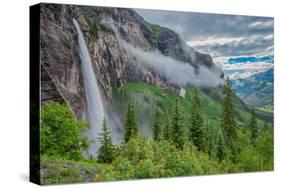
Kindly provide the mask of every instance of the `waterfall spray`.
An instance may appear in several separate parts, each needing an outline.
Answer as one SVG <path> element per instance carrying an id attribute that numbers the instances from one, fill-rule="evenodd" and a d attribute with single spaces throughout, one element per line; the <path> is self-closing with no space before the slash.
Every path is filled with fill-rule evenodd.
<path id="1" fill-rule="evenodd" d="M 86 44 L 83 34 L 79 26 L 78 22 L 74 19 L 73 18 L 73 22 L 76 28 L 78 33 L 79 53 L 81 61 L 81 69 L 82 73 L 85 92 L 86 97 L 87 107 L 86 117 L 88 121 L 90 124 L 90 129 L 87 135 L 89 139 L 96 139 L 93 141 L 95 142 L 90 145 L 89 154 L 95 157 L 96 157 L 98 149 L 100 145 L 96 138 L 100 132 L 101 131 L 102 121 L 105 116 L 105 113 L 103 103 L 99 89 L 96 76 L 94 71 L 89 53 Z"/>

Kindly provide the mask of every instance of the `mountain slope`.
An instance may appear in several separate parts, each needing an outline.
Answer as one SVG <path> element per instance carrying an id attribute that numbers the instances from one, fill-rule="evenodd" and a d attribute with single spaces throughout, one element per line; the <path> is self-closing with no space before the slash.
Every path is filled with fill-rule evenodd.
<path id="1" fill-rule="evenodd" d="M 271 108 L 273 105 L 273 69 L 269 69 L 268 71 L 254 75 L 248 78 L 244 79 L 236 79 L 231 81 L 232 85 L 232 87 L 238 96 L 242 99 L 248 104 L 255 107 L 262 108 Z"/>
<path id="2" fill-rule="evenodd" d="M 222 87 L 202 88 L 195 84 L 177 84 L 169 82 L 167 78 L 171 74 L 176 75 L 178 80 L 182 79 L 182 73 L 191 75 L 193 83 L 201 79 L 212 82 L 209 72 L 215 73 L 211 75 L 221 80 L 223 76 L 222 70 L 215 66 L 210 55 L 200 53 L 183 43 L 179 35 L 169 29 L 148 23 L 133 10 L 129 9 L 48 4 L 41 4 L 41 57 L 42 105 L 49 100 L 67 104 L 77 119 L 87 120 L 97 114 L 97 110 L 105 108 L 105 118 L 111 131 L 114 144 L 121 146 L 116 148 L 116 157 L 111 164 L 105 164 L 95 159 L 95 153 L 76 146 L 79 141 L 71 141 L 70 146 L 76 145 L 73 151 L 81 155 L 81 160 L 74 157 L 57 154 L 65 153 L 65 145 L 59 150 L 42 155 L 40 164 L 41 182 L 45 184 L 56 183 L 88 182 L 97 181 L 180 176 L 185 175 L 199 175 L 272 169 L 272 145 L 269 137 L 259 147 L 251 147 L 247 128 L 251 117 L 250 109 L 239 97 L 234 96 L 235 116 L 238 134 L 237 145 L 244 153 L 237 158 L 247 165 L 234 162 L 226 157 L 226 161 L 217 161 L 216 155 L 222 131 L 221 122 L 221 112 L 223 95 Z M 184 119 L 182 133 L 188 132 L 184 136 L 187 149 L 178 149 L 168 140 L 154 141 L 150 138 L 153 115 L 156 108 L 160 109 L 161 115 L 161 130 L 174 112 L 174 107 L 177 100 L 180 111 Z M 198 90 L 204 123 L 203 127 L 204 131 L 202 138 L 206 144 L 206 151 L 199 151 L 190 143 L 189 138 L 191 105 L 195 90 Z M 41 118 L 49 122 L 45 136 L 47 141 L 53 139 L 48 128 L 55 124 L 59 127 L 66 124 L 65 129 L 54 129 L 54 132 L 63 134 L 54 134 L 54 138 L 63 139 L 62 143 L 68 143 L 68 136 L 64 135 L 65 130 L 70 130 L 69 135 L 76 126 L 70 126 L 74 116 L 69 121 L 69 113 L 64 114 L 51 107 L 51 118 Z M 94 85 L 98 85 L 99 95 L 90 93 L 90 97 L 97 97 L 102 104 L 102 108 L 98 107 L 97 102 L 89 103 L 89 97 L 86 102 L 85 87 L 93 85 L 83 81 L 86 77 L 81 70 L 83 56 L 79 58 L 81 49 L 77 31 L 79 31 L 79 38 L 83 37 L 83 51 L 87 51 L 87 63 L 92 65 L 94 70 L 88 69 L 94 76 Z M 134 105 L 138 127 L 145 136 L 132 137 L 129 142 L 124 143 L 124 138 L 116 139 L 124 135 L 124 124 L 129 102 Z M 272 114 L 267 114 L 259 111 L 256 118 L 258 126 L 261 130 L 272 127 Z M 144 60 L 163 69 L 167 75 L 160 74 L 160 69 L 141 67 Z M 263 162 L 264 156 L 256 152 L 255 148 L 260 149 L 269 156 L 267 162 Z M 124 47 L 124 43 L 135 50 L 138 56 L 134 56 Z M 97 108 L 87 115 L 85 109 L 89 106 Z M 90 127 L 98 127 L 98 123 L 91 123 Z M 76 28 L 72 20 L 77 20 Z M 167 63 L 173 66 L 164 67 Z M 205 70 L 202 75 L 199 70 Z M 84 135 L 84 130 L 78 134 Z M 100 141 L 95 138 L 90 141 Z M 63 111 L 69 110 L 64 106 Z M 53 141 L 55 149 L 57 143 Z M 244 169 L 244 165 L 251 168 Z M 96 130 L 94 134 L 100 131 Z"/>
<path id="3" fill-rule="evenodd" d="M 41 4 L 41 49 L 42 53 L 41 60 L 41 64 L 53 83 L 53 88 L 57 88 L 56 94 L 56 98 L 61 98 L 69 105 L 78 119 L 84 118 L 86 113 L 84 88 L 82 80 L 77 37 L 77 32 L 73 23 L 73 17 L 77 20 L 85 37 L 88 48 L 106 109 L 109 116 L 115 116 L 113 106 L 114 101 L 113 94 L 115 89 L 121 88 L 129 83 L 143 82 L 171 90 L 176 91 L 180 90 L 179 86 L 171 84 L 154 70 L 138 68 L 138 60 L 129 56 L 122 46 L 117 36 L 116 30 L 122 39 L 131 45 L 144 51 L 159 51 L 165 57 L 171 57 L 182 62 L 191 65 L 197 72 L 199 66 L 204 66 L 208 70 L 216 72 L 219 79 L 223 77 L 222 70 L 215 66 L 210 55 L 200 53 L 185 44 L 177 33 L 171 30 L 160 26 L 148 23 L 132 9 L 78 6 L 49 4 Z M 43 92 L 44 98 L 50 100 L 55 99 L 49 92 Z M 122 120 L 125 109 L 123 109 L 123 114 L 120 114 L 118 118 Z M 49 90 L 42 88 L 42 92 Z M 192 86 L 186 86 L 187 90 Z M 112 25 L 116 28 L 115 31 Z"/>
<path id="4" fill-rule="evenodd" d="M 174 105 L 177 98 L 181 108 L 185 117 L 186 125 L 188 129 L 189 125 L 188 125 L 191 106 L 191 102 L 194 94 L 195 88 L 185 88 L 185 97 L 180 96 L 180 92 L 177 90 L 174 91 L 149 84 L 142 82 L 144 83 L 130 83 L 116 90 L 115 88 L 113 97 L 114 101 L 114 105 L 119 112 L 119 116 L 124 118 L 128 103 L 134 104 L 137 114 L 139 124 L 143 127 L 140 128 L 148 135 L 152 134 L 151 133 L 151 123 L 153 119 L 153 115 L 156 108 L 160 109 L 163 114 L 170 110 Z M 215 129 L 220 129 L 219 127 L 221 120 L 220 116 L 222 112 L 221 111 L 221 102 L 223 95 L 222 89 L 217 88 L 215 89 L 210 89 L 198 90 L 199 97 L 202 105 L 203 116 L 206 121 L 204 122 L 205 126 L 209 127 L 215 127 Z M 251 112 L 249 108 L 237 97 L 235 99 L 235 107 L 236 119 L 239 127 L 244 127 L 248 125 L 249 120 L 251 116 Z M 271 116 L 262 116 L 259 114 L 257 114 L 258 118 L 258 124 L 263 125 L 263 120 L 271 121 Z"/>
<path id="5" fill-rule="evenodd" d="M 77 36 L 77 32 L 73 23 L 74 18 L 78 21 L 86 41 L 93 65 L 95 71 L 98 78 L 98 84 L 101 91 L 103 100 L 110 112 L 110 102 L 113 87 L 121 87 L 126 84 L 132 82 L 145 82 L 173 89 L 178 87 L 169 83 L 155 71 L 147 69 L 135 68 L 138 63 L 136 59 L 129 56 L 122 46 L 110 24 L 114 26 L 124 41 L 133 46 L 146 51 L 159 51 L 162 55 L 171 57 L 175 59 L 191 65 L 198 71 L 198 66 L 201 65 L 212 71 L 217 72 L 218 77 L 222 77 L 223 73 L 219 68 L 215 66 L 210 56 L 205 54 L 201 54 L 185 44 L 175 32 L 169 29 L 154 25 L 148 23 L 132 9 L 80 6 L 49 4 L 41 4 L 40 32 L 41 36 L 41 64 L 52 81 L 60 96 L 72 109 L 77 118 L 82 119 L 85 115 L 85 97 L 81 71 Z M 52 96 L 47 92 L 44 92 L 45 99 L 52 100 Z"/>

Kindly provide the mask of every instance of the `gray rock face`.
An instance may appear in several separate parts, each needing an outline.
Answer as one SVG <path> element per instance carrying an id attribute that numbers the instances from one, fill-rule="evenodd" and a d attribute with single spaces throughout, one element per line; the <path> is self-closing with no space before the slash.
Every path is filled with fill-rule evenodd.
<path id="1" fill-rule="evenodd" d="M 55 87 L 57 90 L 55 97 L 52 93 L 47 91 L 43 93 L 43 99 L 54 100 L 57 98 L 62 98 L 70 105 L 73 111 L 78 118 L 81 118 L 85 110 L 85 101 L 82 76 L 80 69 L 80 61 L 77 46 L 77 41 L 76 32 L 72 25 L 71 15 L 76 16 L 75 8 L 56 5 L 42 4 L 41 7 L 40 28 L 41 58 L 41 64 Z M 41 84 L 41 90 L 43 91 L 46 89 L 47 85 Z M 45 76 L 41 73 L 41 77 Z"/>
<path id="2" fill-rule="evenodd" d="M 64 102 L 64 98 L 63 100 L 62 96 L 61 92 L 60 94 L 56 86 L 43 66 L 42 64 L 41 67 L 41 100 L 41 104 L 44 105 L 48 100 L 52 100 L 57 102 L 62 103 Z"/>
<path id="3" fill-rule="evenodd" d="M 123 39 L 134 46 L 142 49 L 146 51 L 155 50 L 160 51 L 163 55 L 170 56 L 176 59 L 190 64 L 196 68 L 200 64 L 212 69 L 217 69 L 209 55 L 201 54 L 185 44 L 176 33 L 166 28 L 147 23 L 133 10 L 129 9 L 79 6 L 48 4 L 41 4 L 41 63 L 61 96 L 71 107 L 77 118 L 81 118 L 85 112 L 85 99 L 83 82 L 83 78 L 81 72 L 77 36 L 77 32 L 73 24 L 73 17 L 77 20 L 83 32 L 97 77 L 99 86 L 106 103 L 110 101 L 112 87 L 120 87 L 129 82 L 137 82 L 142 81 L 165 87 L 176 87 L 170 85 L 155 72 L 148 70 L 143 70 L 136 68 L 137 61 L 129 56 L 121 46 L 112 27 L 108 26 L 108 22 L 113 23 Z M 56 99 L 46 92 L 43 97 L 51 100 Z"/>

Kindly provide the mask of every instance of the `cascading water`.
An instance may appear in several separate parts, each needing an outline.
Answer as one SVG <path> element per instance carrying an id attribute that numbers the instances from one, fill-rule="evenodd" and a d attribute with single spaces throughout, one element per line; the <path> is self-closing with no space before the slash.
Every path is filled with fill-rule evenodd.
<path id="1" fill-rule="evenodd" d="M 83 34 L 79 26 L 78 22 L 74 19 L 73 18 L 73 22 L 77 30 L 78 34 L 78 40 L 80 51 L 79 53 L 81 61 L 81 69 L 83 77 L 83 80 L 85 91 L 87 106 L 87 112 L 86 117 L 89 122 L 91 127 L 90 128 L 89 132 L 87 134 L 88 138 L 93 139 L 95 139 L 94 141 L 95 142 L 90 145 L 90 149 L 89 151 L 90 155 L 91 155 L 95 157 L 97 153 L 98 149 L 100 145 L 97 139 L 96 139 L 98 135 L 100 133 L 103 119 L 105 117 L 105 113 L 103 104 L 96 77 L 92 64 L 91 60 L 85 41 Z"/>

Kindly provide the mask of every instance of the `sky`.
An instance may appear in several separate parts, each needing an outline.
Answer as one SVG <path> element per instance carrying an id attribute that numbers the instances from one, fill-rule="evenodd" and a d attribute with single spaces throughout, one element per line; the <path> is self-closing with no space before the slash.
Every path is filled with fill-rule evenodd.
<path id="1" fill-rule="evenodd" d="M 148 22 L 169 28 L 177 32 L 188 45 L 200 52 L 210 54 L 216 64 L 224 69 L 226 74 L 230 76 L 231 79 L 239 78 L 246 78 L 257 73 L 263 72 L 273 67 L 274 51 L 274 34 L 273 30 L 274 26 L 274 22 L 273 18 L 267 17 L 244 16 L 236 15 L 209 14 L 203 13 L 197 13 L 173 11 L 147 10 L 142 9 L 136 9 L 137 12 Z"/>

